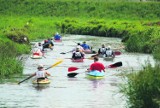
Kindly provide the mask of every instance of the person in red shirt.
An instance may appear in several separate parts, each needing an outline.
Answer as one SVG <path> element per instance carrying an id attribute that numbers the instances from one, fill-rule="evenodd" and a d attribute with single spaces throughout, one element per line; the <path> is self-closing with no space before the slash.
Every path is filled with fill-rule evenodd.
<path id="1" fill-rule="evenodd" d="M 94 64 L 93 62 L 90 66 L 90 70 L 89 68 L 90 71 L 96 70 L 100 72 L 104 71 L 105 73 L 105 67 L 102 63 L 98 62 L 99 59 L 96 55 L 94 58 Z"/>

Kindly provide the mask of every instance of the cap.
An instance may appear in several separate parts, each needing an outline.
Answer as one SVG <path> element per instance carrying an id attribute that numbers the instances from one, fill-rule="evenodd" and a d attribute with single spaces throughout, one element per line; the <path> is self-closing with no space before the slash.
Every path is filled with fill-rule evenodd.
<path id="1" fill-rule="evenodd" d="M 39 64 L 38 67 L 39 68 L 43 68 L 43 64 Z"/>

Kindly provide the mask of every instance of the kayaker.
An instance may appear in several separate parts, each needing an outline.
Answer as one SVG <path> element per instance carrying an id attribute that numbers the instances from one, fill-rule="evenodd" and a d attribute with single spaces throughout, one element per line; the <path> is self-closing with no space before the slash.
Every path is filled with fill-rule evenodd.
<path id="1" fill-rule="evenodd" d="M 111 46 L 108 46 L 106 49 L 106 53 L 105 51 L 104 57 L 115 57 L 113 50 L 111 50 Z"/>
<path id="2" fill-rule="evenodd" d="M 91 50 L 91 47 L 87 44 L 86 43 L 84 40 L 83 44 L 80 45 L 82 46 L 84 50 Z"/>
<path id="3" fill-rule="evenodd" d="M 76 48 L 76 52 L 75 50 L 72 55 L 72 59 L 80 59 L 84 58 L 84 54 L 81 52 L 80 52 L 79 48 Z"/>
<path id="4" fill-rule="evenodd" d="M 89 69 L 88 70 L 87 68 L 88 72 L 97 70 L 97 71 L 101 72 L 105 72 L 105 67 L 101 62 L 100 64 L 99 59 L 96 55 L 94 58 L 94 63 L 91 64 Z"/>
<path id="5" fill-rule="evenodd" d="M 61 40 L 61 37 L 58 32 L 57 32 L 54 37 L 54 40 Z"/>
<path id="6" fill-rule="evenodd" d="M 42 53 L 43 47 L 40 41 L 38 44 L 38 47 L 41 51 Z"/>
<path id="7" fill-rule="evenodd" d="M 92 57 L 99 56 L 99 57 L 103 57 L 106 51 L 106 48 L 104 44 L 102 44 L 101 48 L 98 49 L 98 53 L 94 55 L 90 56 Z"/>
<path id="8" fill-rule="evenodd" d="M 50 48 L 51 50 L 53 50 L 52 45 L 55 45 L 53 43 L 51 43 L 51 40 L 49 39 L 48 40 L 44 40 L 44 44 L 43 44 L 43 52 L 45 48 Z M 48 41 L 49 40 L 49 41 Z M 51 45 L 52 44 L 52 45 Z"/>
<path id="9" fill-rule="evenodd" d="M 76 50 L 78 48 L 80 52 L 83 52 L 84 50 L 80 43 L 77 43 L 77 45 L 75 49 Z"/>
<path id="10" fill-rule="evenodd" d="M 43 65 L 41 64 L 39 64 L 37 68 L 39 70 L 32 75 L 35 76 L 36 76 L 37 80 L 38 81 L 47 79 L 47 76 L 50 76 L 50 73 L 49 73 L 45 70 Z"/>
<path id="11" fill-rule="evenodd" d="M 49 47 L 52 51 L 53 49 L 53 47 L 54 45 L 51 39 L 49 37 L 48 39 Z"/>
<path id="12" fill-rule="evenodd" d="M 43 54 L 41 50 L 37 45 L 36 47 L 34 47 L 32 51 L 34 57 L 35 55 L 38 56 L 42 56 Z"/>
<path id="13" fill-rule="evenodd" d="M 98 54 L 99 55 L 104 55 L 106 51 L 105 45 L 103 43 L 100 49 L 99 47 Z"/>

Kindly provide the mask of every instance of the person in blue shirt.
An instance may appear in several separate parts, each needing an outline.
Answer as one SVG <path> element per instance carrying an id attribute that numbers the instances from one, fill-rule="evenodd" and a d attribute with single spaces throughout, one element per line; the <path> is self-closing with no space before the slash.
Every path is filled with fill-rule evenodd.
<path id="1" fill-rule="evenodd" d="M 58 34 L 60 33 L 56 33 L 54 37 L 54 40 L 61 40 L 61 36 Z"/>
<path id="2" fill-rule="evenodd" d="M 84 43 L 80 45 L 82 46 L 84 50 L 91 50 L 90 46 L 87 44 L 85 43 L 87 42 L 82 42 Z"/>

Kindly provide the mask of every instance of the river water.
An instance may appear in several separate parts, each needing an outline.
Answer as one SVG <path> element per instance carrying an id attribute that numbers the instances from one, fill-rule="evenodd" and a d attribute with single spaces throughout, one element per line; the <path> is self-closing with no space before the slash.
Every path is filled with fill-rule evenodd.
<path id="1" fill-rule="evenodd" d="M 119 87 L 124 81 L 120 74 L 125 72 L 126 73 L 131 71 L 131 69 L 140 70 L 142 66 L 146 64 L 147 61 L 154 65 L 154 61 L 151 55 L 143 54 L 132 53 L 128 53 L 123 50 L 123 45 L 120 39 L 116 38 L 109 38 L 89 36 L 70 35 L 63 37 L 63 43 L 55 43 L 55 46 L 53 50 L 46 49 L 47 51 L 44 58 L 40 59 L 32 59 L 29 57 L 25 60 L 24 65 L 25 66 L 24 71 L 24 76 L 35 72 L 38 64 L 44 64 L 46 68 L 50 66 L 56 62 L 60 59 L 63 59 L 63 62 L 57 66 L 52 68 L 47 71 L 51 73 L 52 77 L 50 77 L 51 83 L 47 86 L 37 87 L 32 84 L 32 79 L 26 81 L 20 84 L 20 85 L 8 83 L 2 84 L 0 86 L 0 108 L 84 108 L 82 107 L 89 108 L 125 108 L 126 104 L 126 100 L 122 93 L 119 92 Z M 73 49 L 77 42 L 81 42 L 85 41 L 94 47 L 92 48 L 96 50 L 103 44 L 110 45 L 115 49 L 119 49 L 123 53 L 120 55 L 115 57 L 114 61 L 104 61 L 101 57 L 100 61 L 106 65 L 106 66 L 113 63 L 118 62 L 122 60 L 123 66 L 115 69 L 106 69 L 105 78 L 101 80 L 90 80 L 85 78 L 85 74 L 83 73 L 89 66 L 94 60 L 85 59 L 83 63 L 74 63 L 69 59 L 64 58 L 70 58 L 72 54 L 70 53 L 64 54 L 60 54 L 61 52 L 65 52 L 69 51 Z M 81 72 L 74 78 L 67 78 L 67 69 L 71 66 L 75 66 L 79 68 L 76 72 Z M 85 55 L 86 58 L 92 56 L 89 54 Z M 18 79 L 19 81 L 24 79 Z"/>

